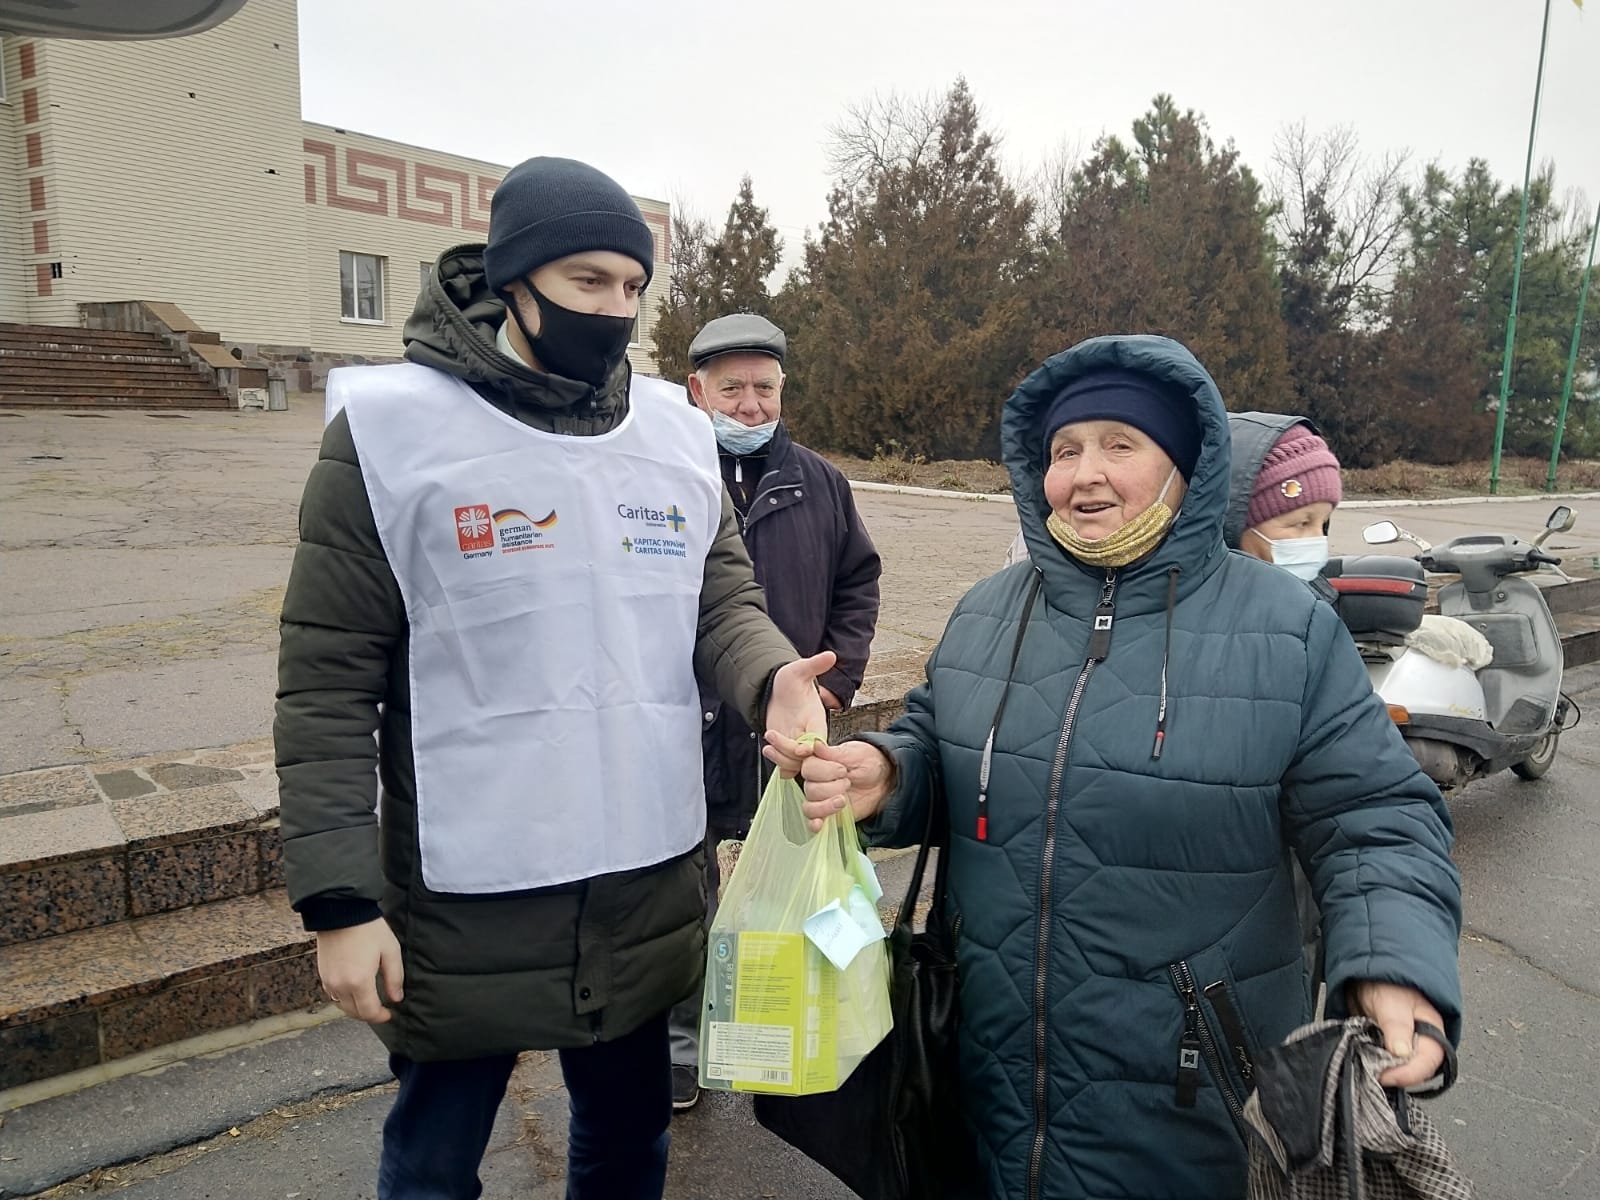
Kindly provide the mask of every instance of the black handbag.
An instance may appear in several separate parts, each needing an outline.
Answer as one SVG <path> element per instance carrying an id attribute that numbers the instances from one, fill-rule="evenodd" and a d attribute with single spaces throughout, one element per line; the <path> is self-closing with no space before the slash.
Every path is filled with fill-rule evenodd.
<path id="1" fill-rule="evenodd" d="M 890 939 L 892 1030 L 835 1092 L 795 1097 L 761 1094 L 754 1096 L 754 1114 L 760 1124 L 836 1176 L 865 1200 L 980 1200 L 985 1196 L 973 1144 L 960 1115 L 957 1059 L 958 983 L 953 940 L 945 926 L 943 903 L 948 854 L 940 853 L 926 931 L 914 932 L 913 916 L 935 832 L 935 817 L 945 806 L 931 799 L 929 826 L 917 855 L 909 888 Z"/>
<path id="2" fill-rule="evenodd" d="M 930 797 L 927 823 L 890 943 L 892 1030 L 836 1092 L 805 1096 L 755 1095 L 754 1110 L 758 1123 L 832 1173 L 865 1200 L 985 1200 L 988 1194 L 973 1142 L 961 1116 L 958 1056 L 959 990 L 954 931 L 946 928 L 945 900 L 949 859 L 947 805 L 941 795 Z M 979 811 L 983 814 L 988 785 L 988 762 L 1042 577 L 1034 572 L 1013 648 L 1005 687 L 990 730 L 980 782 Z M 936 846 L 940 849 L 924 933 L 915 933 L 913 920 L 929 855 Z"/>

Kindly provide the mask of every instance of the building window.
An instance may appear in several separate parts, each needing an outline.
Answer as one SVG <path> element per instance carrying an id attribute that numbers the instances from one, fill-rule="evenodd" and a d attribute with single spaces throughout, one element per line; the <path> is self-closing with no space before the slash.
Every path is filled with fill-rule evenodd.
<path id="1" fill-rule="evenodd" d="M 60 261 L 49 263 L 50 271 L 50 277 L 53 279 L 59 279 L 63 278 L 63 266 Z"/>
<path id="2" fill-rule="evenodd" d="M 349 252 L 340 252 L 341 315 L 343 320 L 364 323 L 382 324 L 384 319 L 384 260 L 378 256 Z"/>
<path id="3" fill-rule="evenodd" d="M 5 67 L 5 52 L 6 38 L 0 34 L 0 103 L 7 103 Z"/>

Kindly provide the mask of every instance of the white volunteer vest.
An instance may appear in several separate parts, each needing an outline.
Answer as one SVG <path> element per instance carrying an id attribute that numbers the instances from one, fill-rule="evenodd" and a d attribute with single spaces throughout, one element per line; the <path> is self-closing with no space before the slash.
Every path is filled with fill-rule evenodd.
<path id="1" fill-rule="evenodd" d="M 458 379 L 418 364 L 336 369 L 328 378 L 328 414 L 346 409 L 377 528 L 405 601 L 410 631 L 410 685 L 420 860 L 426 886 L 443 892 L 488 893 L 547 886 L 660 862 L 700 844 L 705 828 L 699 705 L 692 663 L 705 558 L 720 521 L 721 482 L 711 425 L 676 385 L 634 377 L 628 415 L 612 432 L 590 438 L 537 431 L 492 407 Z"/>

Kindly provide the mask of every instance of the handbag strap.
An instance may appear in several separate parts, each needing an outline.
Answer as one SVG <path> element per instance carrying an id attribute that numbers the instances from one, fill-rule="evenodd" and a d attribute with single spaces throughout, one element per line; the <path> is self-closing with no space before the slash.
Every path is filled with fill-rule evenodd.
<path id="1" fill-rule="evenodd" d="M 941 851 L 936 868 L 931 902 L 934 912 L 941 907 L 947 889 L 949 833 L 948 819 L 939 821 L 946 808 L 937 797 L 930 797 L 924 834 L 920 842 L 909 885 L 897 919 L 897 926 L 911 926 L 917 899 L 920 893 L 930 850 L 937 847 Z M 987 737 L 980 783 L 980 807 L 986 799 L 989 767 L 994 741 L 1005 710 L 1010 684 L 1014 675 L 1034 604 L 1042 582 L 1042 573 L 1034 569 L 1015 638 L 1001 696 Z"/>
<path id="2" fill-rule="evenodd" d="M 1409 1090 L 1412 1097 L 1420 1099 L 1431 1099 L 1443 1094 L 1455 1083 L 1458 1071 L 1457 1053 L 1442 1030 L 1429 1022 L 1415 1021 L 1415 1032 L 1436 1042 L 1443 1049 L 1444 1059 L 1439 1075 L 1420 1087 Z"/>

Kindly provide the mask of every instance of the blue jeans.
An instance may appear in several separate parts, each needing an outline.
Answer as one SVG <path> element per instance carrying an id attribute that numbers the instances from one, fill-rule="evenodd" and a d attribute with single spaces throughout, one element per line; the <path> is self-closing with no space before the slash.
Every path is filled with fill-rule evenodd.
<path id="1" fill-rule="evenodd" d="M 623 1038 L 558 1054 L 569 1098 L 567 1200 L 661 1200 L 665 1183 L 671 1111 L 671 1084 L 666 1013 L 660 1014 Z M 378 1186 L 379 1200 L 477 1200 L 482 1190 L 477 1173 L 516 1059 L 514 1055 L 456 1061 L 418 1062 L 393 1054 L 389 1063 L 401 1087 L 384 1127 Z"/>

